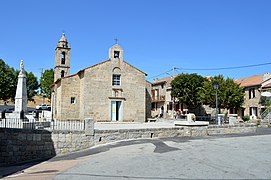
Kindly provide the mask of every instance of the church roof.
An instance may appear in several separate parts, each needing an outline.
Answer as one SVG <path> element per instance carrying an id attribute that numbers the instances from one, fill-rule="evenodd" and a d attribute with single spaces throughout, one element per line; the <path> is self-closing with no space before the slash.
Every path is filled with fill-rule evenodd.
<path id="1" fill-rule="evenodd" d="M 106 60 L 97 64 L 90 66 L 81 70 L 74 74 L 69 75 L 64 77 L 63 78 L 64 79 L 67 78 L 72 77 L 78 75 L 87 69 L 89 69 L 105 63 L 111 61 L 110 59 L 108 60 Z M 147 74 L 135 67 L 128 63 L 124 61 L 123 62 L 135 69 L 144 74 L 145 74 L 146 77 L 147 75 Z M 60 78 L 54 83 L 56 84 L 62 79 L 62 78 L 61 78 Z"/>
<path id="2" fill-rule="evenodd" d="M 94 65 L 90 66 L 79 71 L 78 73 L 87 69 L 92 68 L 96 66 L 100 65 L 109 61 L 112 61 L 109 59 L 107 60 Z M 146 73 L 142 71 L 130 64 L 125 61 L 122 61 L 125 63 L 135 69 L 144 74 L 145 74 L 146 77 L 148 75 Z"/>

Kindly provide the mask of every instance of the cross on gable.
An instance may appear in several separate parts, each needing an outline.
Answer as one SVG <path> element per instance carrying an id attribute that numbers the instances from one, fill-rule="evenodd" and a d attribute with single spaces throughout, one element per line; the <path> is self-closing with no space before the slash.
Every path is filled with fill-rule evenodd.
<path id="1" fill-rule="evenodd" d="M 118 44 L 118 39 L 117 38 L 113 39 L 115 40 L 116 44 Z"/>

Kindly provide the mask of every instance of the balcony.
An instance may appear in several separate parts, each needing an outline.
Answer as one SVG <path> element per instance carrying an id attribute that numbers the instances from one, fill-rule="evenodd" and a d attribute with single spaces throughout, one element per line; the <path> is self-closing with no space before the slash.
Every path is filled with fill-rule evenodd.
<path id="1" fill-rule="evenodd" d="M 153 96 L 152 98 L 152 102 L 161 102 L 165 101 L 165 95 L 161 95 L 159 96 Z"/>

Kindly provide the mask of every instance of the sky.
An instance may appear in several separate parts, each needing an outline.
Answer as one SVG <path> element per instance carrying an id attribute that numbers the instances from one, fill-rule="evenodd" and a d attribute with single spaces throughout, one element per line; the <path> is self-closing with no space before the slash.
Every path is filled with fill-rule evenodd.
<path id="1" fill-rule="evenodd" d="M 221 74 L 234 79 L 263 74 L 271 71 L 271 43 L 271 0 L 113 0 L 69 0 L 46 0 L 42 1 L 32 0 L 9 0 L 0 2 L 0 58 L 11 67 L 19 69 L 20 60 L 23 59 L 26 71 L 32 72 L 39 78 L 42 70 L 54 68 L 55 48 L 63 32 L 71 46 L 71 74 L 76 73 L 80 70 L 108 59 L 109 48 L 115 44 L 114 38 L 118 38 L 118 43 L 124 50 L 124 60 L 149 75 L 145 78 L 151 82 L 156 78 L 168 77 L 180 73 L 196 73 L 203 76 L 213 76 Z M 236 67 L 263 64 L 267 65 L 236 69 L 204 70 L 198 69 L 206 69 Z M 172 68 L 176 68 L 173 73 Z"/>

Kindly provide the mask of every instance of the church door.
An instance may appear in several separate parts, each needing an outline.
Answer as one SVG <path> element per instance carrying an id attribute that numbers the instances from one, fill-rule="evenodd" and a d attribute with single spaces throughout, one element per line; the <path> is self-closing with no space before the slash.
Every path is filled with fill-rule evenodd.
<path id="1" fill-rule="evenodd" d="M 122 115 L 121 108 L 121 101 L 112 101 L 111 104 L 111 121 L 120 121 L 121 119 L 121 113 Z"/>

